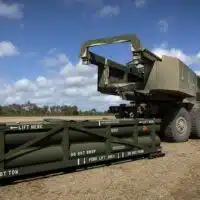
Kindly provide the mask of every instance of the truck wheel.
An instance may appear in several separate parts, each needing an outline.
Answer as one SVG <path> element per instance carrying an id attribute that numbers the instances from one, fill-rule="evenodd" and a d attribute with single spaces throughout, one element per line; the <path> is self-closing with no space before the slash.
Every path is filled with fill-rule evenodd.
<path id="1" fill-rule="evenodd" d="M 191 115 L 192 126 L 191 131 L 191 136 L 195 138 L 200 138 L 200 108 L 193 108 L 190 113 Z"/>
<path id="2" fill-rule="evenodd" d="M 191 131 L 191 119 L 190 115 L 186 109 L 182 107 L 182 108 L 179 109 L 174 111 L 171 117 L 168 115 L 164 121 L 165 125 L 164 133 L 167 140 L 171 142 L 185 142 L 189 139 Z"/>

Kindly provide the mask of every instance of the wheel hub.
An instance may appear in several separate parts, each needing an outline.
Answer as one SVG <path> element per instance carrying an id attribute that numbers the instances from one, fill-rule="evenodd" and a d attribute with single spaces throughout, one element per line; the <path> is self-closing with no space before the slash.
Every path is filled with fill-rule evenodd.
<path id="1" fill-rule="evenodd" d="M 186 133 L 188 128 L 187 126 L 187 122 L 185 118 L 181 117 L 179 117 L 176 121 L 176 128 L 179 133 L 182 134 Z"/>

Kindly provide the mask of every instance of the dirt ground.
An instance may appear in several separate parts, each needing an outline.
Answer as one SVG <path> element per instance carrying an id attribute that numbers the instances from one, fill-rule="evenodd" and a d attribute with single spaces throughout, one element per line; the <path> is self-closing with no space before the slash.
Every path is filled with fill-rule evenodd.
<path id="1" fill-rule="evenodd" d="M 104 167 L 86 170 L 73 173 L 68 173 L 50 177 L 23 182 L 8 186 L 0 187 L 0 200 L 73 200 L 122 200 L 126 199 L 143 200 L 155 200 L 159 199 L 164 200 L 200 200 L 200 140 L 190 140 L 189 142 L 178 144 L 163 143 L 163 151 L 166 152 L 166 157 L 158 158 L 151 160 L 142 160 Z"/>
<path id="2" fill-rule="evenodd" d="M 41 121 L 46 118 L 47 119 L 56 119 L 73 120 L 96 120 L 104 118 L 110 119 L 114 119 L 114 116 L 52 116 L 36 117 L 23 117 L 19 116 L 21 117 L 0 117 L 0 123 L 7 122 L 7 123 L 14 122 L 21 122 L 26 121 L 24 122 L 35 121 Z"/>

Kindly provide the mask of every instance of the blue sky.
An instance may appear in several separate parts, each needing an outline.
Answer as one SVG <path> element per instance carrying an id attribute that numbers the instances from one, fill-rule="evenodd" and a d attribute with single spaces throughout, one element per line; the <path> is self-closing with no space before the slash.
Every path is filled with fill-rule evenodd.
<path id="1" fill-rule="evenodd" d="M 79 64 L 79 53 L 81 44 L 88 39 L 96 38 L 127 33 L 136 33 L 140 38 L 144 46 L 158 54 L 168 54 L 178 57 L 191 66 L 194 70 L 199 71 L 198 65 L 200 54 L 200 27 L 199 23 L 200 15 L 199 9 L 200 5 L 200 1 L 194 0 L 192 2 L 184 0 L 169 1 L 153 0 L 128 0 L 124 1 L 114 0 L 45 0 L 41 1 L 37 0 L 32 1 L 24 0 L 0 0 L 0 64 L 1 72 L 0 81 L 2 85 L 0 103 L 4 104 L 13 102 L 22 103 L 27 100 L 33 101 L 39 104 L 77 104 L 81 108 L 99 107 L 104 108 L 113 103 L 120 102 L 119 98 L 102 95 L 95 93 L 95 85 L 96 81 L 95 77 L 96 69 L 88 68 L 89 72 L 81 72 L 83 67 Z M 96 50 L 102 54 L 112 58 L 116 58 L 120 62 L 128 61 L 130 53 L 127 45 L 120 45 L 103 49 L 97 48 Z M 75 84 L 81 80 L 83 84 L 83 91 L 88 91 L 88 95 L 81 95 L 79 90 L 81 86 Z M 95 76 L 93 82 L 88 86 L 89 78 L 91 82 L 91 76 Z M 76 81 L 72 80 L 74 76 Z M 84 103 L 80 102 L 82 98 Z"/>

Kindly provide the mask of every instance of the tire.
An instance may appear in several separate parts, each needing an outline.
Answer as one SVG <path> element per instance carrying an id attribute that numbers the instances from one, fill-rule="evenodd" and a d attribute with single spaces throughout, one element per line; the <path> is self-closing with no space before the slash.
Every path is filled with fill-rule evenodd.
<path id="1" fill-rule="evenodd" d="M 172 110 L 172 114 L 168 115 L 164 120 L 164 135 L 166 140 L 170 142 L 175 142 L 177 143 L 184 142 L 188 141 L 189 138 L 191 133 L 191 118 L 189 113 L 185 108 L 181 107 L 182 108 L 176 109 L 173 112 Z"/>
<path id="2" fill-rule="evenodd" d="M 200 136 L 200 108 L 193 108 L 190 113 L 191 117 L 192 125 L 191 132 L 191 136 L 194 138 L 198 138 L 199 140 Z"/>

